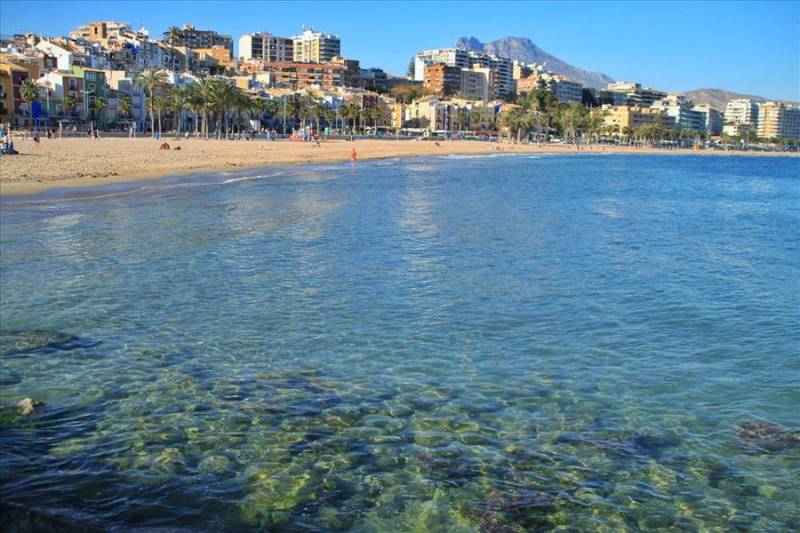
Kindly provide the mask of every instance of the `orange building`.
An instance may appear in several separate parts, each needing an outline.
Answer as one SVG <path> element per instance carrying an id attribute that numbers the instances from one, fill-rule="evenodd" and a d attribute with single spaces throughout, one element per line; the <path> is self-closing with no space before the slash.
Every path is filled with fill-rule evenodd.
<path id="1" fill-rule="evenodd" d="M 272 86 L 282 86 L 293 89 L 301 89 L 311 86 L 318 86 L 325 89 L 329 89 L 343 86 L 345 67 L 341 65 L 325 63 L 268 62 L 270 63 L 252 61 L 241 65 L 242 69 L 252 72 L 269 72 Z"/>
<path id="2" fill-rule="evenodd" d="M 430 65 L 426 65 L 424 69 L 423 86 L 440 95 L 447 95 L 455 93 L 460 90 L 461 82 L 461 70 L 459 67 L 449 66 L 443 63 L 437 63 Z"/>

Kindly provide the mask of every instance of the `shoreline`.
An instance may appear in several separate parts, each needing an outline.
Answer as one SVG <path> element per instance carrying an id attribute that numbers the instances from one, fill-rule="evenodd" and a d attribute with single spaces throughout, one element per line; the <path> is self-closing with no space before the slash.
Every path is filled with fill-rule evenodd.
<path id="1" fill-rule="evenodd" d="M 482 141 L 429 141 L 370 139 L 352 141 L 338 140 L 324 141 L 318 148 L 311 142 L 270 141 L 180 140 L 164 136 L 159 142 L 150 138 L 60 139 L 43 141 L 36 147 L 31 139 L 15 141 L 20 156 L 2 156 L 0 167 L 0 196 L 23 196 L 40 194 L 55 189 L 88 188 L 115 184 L 152 181 L 174 176 L 278 166 L 313 164 L 348 163 L 351 147 L 356 149 L 359 161 L 398 158 L 456 155 L 539 154 L 609 154 L 794 157 L 800 154 L 780 152 L 744 152 L 679 149 L 672 150 L 606 145 L 594 145 L 578 148 L 572 145 L 555 144 L 537 145 L 520 145 Z M 181 150 L 159 151 L 159 146 L 164 141 Z"/>

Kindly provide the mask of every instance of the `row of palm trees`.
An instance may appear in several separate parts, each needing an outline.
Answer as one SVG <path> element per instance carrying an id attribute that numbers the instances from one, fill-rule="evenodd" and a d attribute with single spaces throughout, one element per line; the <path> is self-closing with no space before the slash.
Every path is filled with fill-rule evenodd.
<path id="1" fill-rule="evenodd" d="M 376 106 L 362 106 L 354 102 L 343 104 L 336 111 L 310 89 L 298 97 L 285 97 L 280 101 L 252 95 L 238 89 L 227 80 L 213 77 L 204 78 L 186 87 L 170 86 L 168 72 L 155 68 L 144 69 L 135 79 L 145 90 L 151 131 L 160 135 L 162 131 L 162 118 L 168 111 L 172 116 L 172 126 L 178 136 L 183 130 L 184 109 L 192 113 L 195 133 L 207 138 L 212 131 L 219 138 L 229 138 L 240 135 L 242 119 L 262 118 L 266 115 L 274 121 L 280 120 L 285 134 L 287 121 L 300 123 L 302 127 L 314 124 L 318 132 L 323 124 L 334 128 L 340 121 L 344 130 L 348 124 L 353 132 L 371 124 L 376 129 L 382 117 L 382 110 Z"/>

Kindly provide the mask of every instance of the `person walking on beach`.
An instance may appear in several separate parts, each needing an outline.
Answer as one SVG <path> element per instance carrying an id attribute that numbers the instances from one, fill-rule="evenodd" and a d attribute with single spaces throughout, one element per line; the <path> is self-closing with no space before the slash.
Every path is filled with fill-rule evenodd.
<path id="1" fill-rule="evenodd" d="M 354 168 L 356 163 L 357 157 L 357 153 L 354 147 L 351 150 L 351 168 Z"/>

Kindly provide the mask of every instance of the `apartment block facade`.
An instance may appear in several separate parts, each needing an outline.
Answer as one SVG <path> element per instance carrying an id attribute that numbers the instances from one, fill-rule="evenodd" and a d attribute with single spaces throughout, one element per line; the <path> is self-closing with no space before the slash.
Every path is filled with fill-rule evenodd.
<path id="1" fill-rule="evenodd" d="M 266 32 L 258 32 L 249 34 L 242 35 L 239 40 L 239 55 L 240 59 L 247 61 L 255 59 L 262 60 L 266 62 L 290 62 L 294 61 L 294 42 L 292 38 L 282 37 Z"/>
<path id="2" fill-rule="evenodd" d="M 758 136 L 763 138 L 770 139 L 776 138 L 787 139 L 800 140 L 800 108 L 780 102 L 767 102 L 759 105 Z"/>
<path id="3" fill-rule="evenodd" d="M 750 125 L 756 127 L 759 121 L 759 107 L 756 101 L 748 99 L 735 99 L 727 102 L 724 119 L 726 123 Z"/>
<path id="4" fill-rule="evenodd" d="M 293 62 L 322 63 L 331 61 L 334 57 L 341 56 L 341 42 L 339 37 L 329 33 L 321 32 L 317 32 L 312 29 L 308 29 L 293 37 Z"/>

